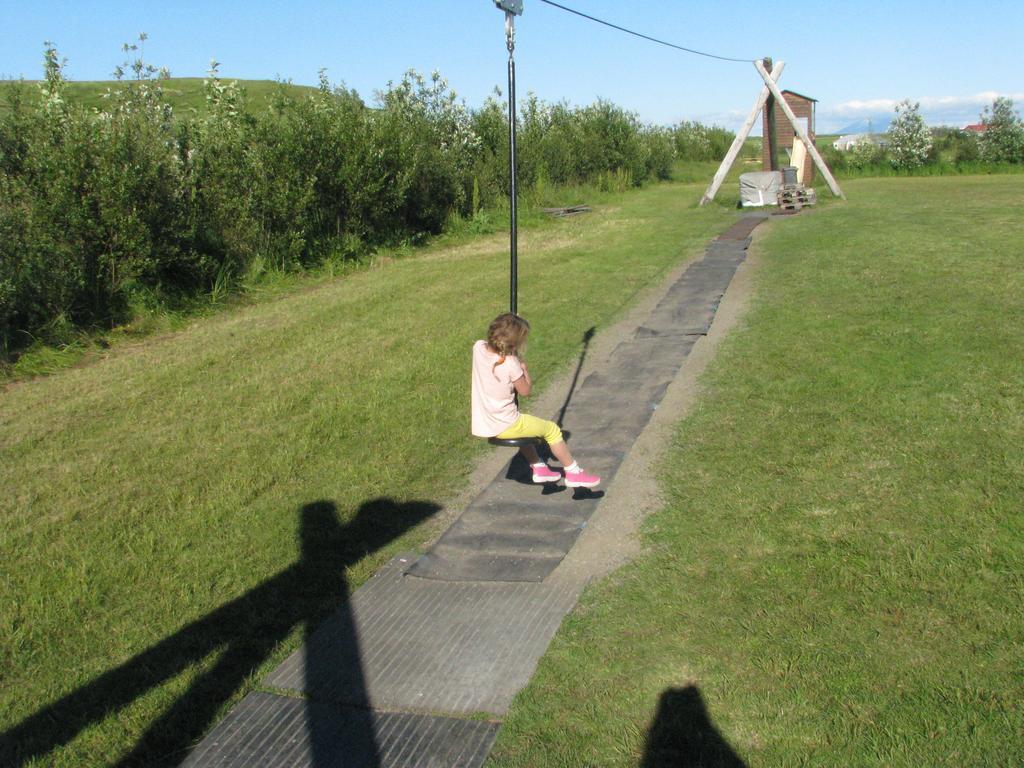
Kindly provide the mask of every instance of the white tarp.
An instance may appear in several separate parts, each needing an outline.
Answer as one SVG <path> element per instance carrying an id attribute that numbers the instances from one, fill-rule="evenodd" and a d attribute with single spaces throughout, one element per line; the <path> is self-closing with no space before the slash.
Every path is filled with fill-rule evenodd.
<path id="1" fill-rule="evenodd" d="M 769 171 L 765 172 L 748 172 L 740 175 L 740 194 L 741 204 L 746 207 L 757 206 L 778 205 L 777 195 L 782 183 L 782 174 L 778 171 Z"/>

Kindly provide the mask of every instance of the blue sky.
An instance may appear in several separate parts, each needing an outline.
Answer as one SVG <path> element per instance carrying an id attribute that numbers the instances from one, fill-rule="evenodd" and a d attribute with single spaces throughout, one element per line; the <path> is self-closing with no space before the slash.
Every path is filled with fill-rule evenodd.
<path id="1" fill-rule="evenodd" d="M 343 82 L 371 102 L 376 91 L 411 67 L 426 73 L 438 69 L 470 107 L 479 105 L 506 78 L 503 17 L 490 0 L 385 1 L 195 2 L 5 0 L 0 34 L 0 77 L 40 78 L 43 41 L 52 40 L 66 59 L 69 79 L 106 79 L 123 57 L 120 46 L 146 31 L 145 58 L 176 76 L 203 76 L 212 57 L 221 62 L 222 76 L 315 84 L 322 66 L 334 84 Z M 729 3 L 586 0 L 559 0 L 562 4 L 679 45 L 737 58 L 773 57 L 787 63 L 781 86 L 818 98 L 818 132 L 825 133 L 869 117 L 877 123 L 889 119 L 894 104 L 906 97 L 918 102 L 928 123 L 958 125 L 977 121 L 980 110 L 997 95 L 1009 96 L 1024 110 L 1024 69 L 1017 58 L 1024 38 L 1024 0 L 902 2 L 871 0 L 784 5 L 738 0 Z M 688 118 L 736 129 L 753 104 L 761 82 L 751 64 L 711 60 L 656 45 L 598 25 L 535 0 L 524 0 L 525 14 L 518 19 L 516 56 L 519 94 L 532 91 L 545 100 L 585 104 L 601 96 L 637 113 L 644 122 L 667 124 Z"/>

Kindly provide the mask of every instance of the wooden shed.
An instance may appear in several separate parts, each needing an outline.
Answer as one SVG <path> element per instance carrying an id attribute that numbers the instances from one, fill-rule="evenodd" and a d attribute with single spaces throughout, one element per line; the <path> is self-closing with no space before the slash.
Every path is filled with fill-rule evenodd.
<path id="1" fill-rule="evenodd" d="M 778 170 L 789 164 L 787 150 L 792 151 L 795 134 L 792 126 L 780 107 L 771 99 L 778 155 L 774 169 L 772 168 L 769 137 L 770 132 L 768 104 L 762 113 L 763 131 L 763 147 L 762 154 L 764 170 Z M 798 120 L 804 121 L 804 127 L 813 143 L 815 137 L 815 109 L 816 99 L 788 90 L 783 90 L 782 95 Z M 810 185 L 813 181 L 814 163 L 810 154 L 801 153 L 803 157 L 803 172 L 801 176 L 802 183 Z"/>

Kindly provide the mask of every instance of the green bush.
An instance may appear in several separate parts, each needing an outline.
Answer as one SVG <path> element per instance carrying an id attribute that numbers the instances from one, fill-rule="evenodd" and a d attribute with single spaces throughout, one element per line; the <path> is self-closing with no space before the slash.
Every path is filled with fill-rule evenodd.
<path id="1" fill-rule="evenodd" d="M 817 147 L 826 165 L 834 175 L 839 174 L 848 168 L 847 156 L 845 152 L 841 151 L 830 145 Z"/>
<path id="2" fill-rule="evenodd" d="M 470 128 L 476 140 L 474 151 L 471 156 L 472 166 L 471 172 L 476 193 L 475 197 L 477 209 L 470 212 L 475 213 L 481 206 L 490 207 L 505 199 L 508 187 L 508 141 L 507 112 L 501 103 L 494 97 L 489 97 L 481 108 L 470 113 Z M 537 142 L 529 141 L 531 146 Z"/>
<path id="3" fill-rule="evenodd" d="M 646 148 L 646 162 L 645 177 L 661 180 L 671 179 L 672 169 L 676 159 L 676 149 L 674 135 L 671 129 L 649 126 L 641 132 L 641 138 Z"/>
<path id="4" fill-rule="evenodd" d="M 5 357 L 40 336 L 77 328 L 106 327 L 129 319 L 134 307 L 241 289 L 264 271 L 304 269 L 377 246 L 417 241 L 463 218 L 486 223 L 485 209 L 505 206 L 509 184 L 507 111 L 498 93 L 476 110 L 468 111 L 438 73 L 426 79 L 412 70 L 377 94 L 375 108 L 368 108 L 354 91 L 331 86 L 322 72 L 318 91 L 300 96 L 281 86 L 266 110 L 249 110 L 244 90 L 221 80 L 215 61 L 205 82 L 206 110 L 175 115 L 162 88 L 168 74 L 137 58 L 117 68 L 117 84 L 104 95 L 101 108 L 71 107 L 65 97 L 64 63 L 49 43 L 44 56 L 45 77 L 36 94 L 24 82 L 5 89 L 9 107 L 0 119 L 0 343 Z M 592 184 L 602 189 L 618 189 L 669 176 L 681 143 L 679 130 L 642 126 L 634 115 L 605 100 L 583 107 L 545 103 L 531 93 L 520 104 L 518 119 L 518 184 L 538 200 L 549 185 Z M 732 134 L 691 124 L 703 137 L 704 153 L 718 153 L 716 142 Z"/>
<path id="5" fill-rule="evenodd" d="M 934 137 L 934 147 L 940 159 L 959 165 L 976 163 L 980 159 L 979 144 L 975 134 L 964 130 L 940 128 L 933 131 Z"/>
<path id="6" fill-rule="evenodd" d="M 861 170 L 865 170 L 882 166 L 888 161 L 887 152 L 881 145 L 872 140 L 863 140 L 846 152 L 846 161 L 849 167 Z"/>
<path id="7" fill-rule="evenodd" d="M 4 295 L 3 346 L 9 349 L 18 330 L 30 335 L 60 315 L 80 327 L 108 323 L 125 317 L 129 287 L 142 282 L 157 283 L 162 266 L 174 262 L 186 236 L 180 171 L 170 114 L 161 103 L 159 81 L 146 76 L 109 95 L 112 108 L 96 116 L 70 107 L 64 99 L 63 65 L 51 45 L 45 53 L 46 76 L 38 105 L 30 108 L 21 97 L 10 101 L 11 111 L 0 126 L 0 143 L 4 148 L 0 219 L 5 232 L 3 251 Z"/>
<path id="8" fill-rule="evenodd" d="M 679 159 L 691 161 L 704 161 L 721 160 L 727 153 L 735 137 L 734 133 L 719 127 L 709 127 L 696 122 L 684 121 L 673 127 L 676 151 Z"/>
<path id="9" fill-rule="evenodd" d="M 408 72 L 397 85 L 392 84 L 379 96 L 380 108 L 370 116 L 369 152 L 361 168 L 365 180 L 376 193 L 363 204 L 364 215 L 373 219 L 372 230 L 389 239 L 439 233 L 452 211 L 466 212 L 467 189 L 474 139 L 471 132 L 468 113 L 456 101 L 456 96 L 436 72 L 429 82 L 414 72 Z"/>

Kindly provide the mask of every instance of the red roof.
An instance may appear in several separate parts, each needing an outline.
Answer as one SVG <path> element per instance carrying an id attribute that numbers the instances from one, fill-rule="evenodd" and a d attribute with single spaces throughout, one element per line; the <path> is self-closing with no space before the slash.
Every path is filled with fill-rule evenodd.
<path id="1" fill-rule="evenodd" d="M 987 125 L 983 123 L 977 124 L 972 124 L 965 126 L 963 130 L 971 132 L 979 133 L 984 132 L 988 129 Z"/>

